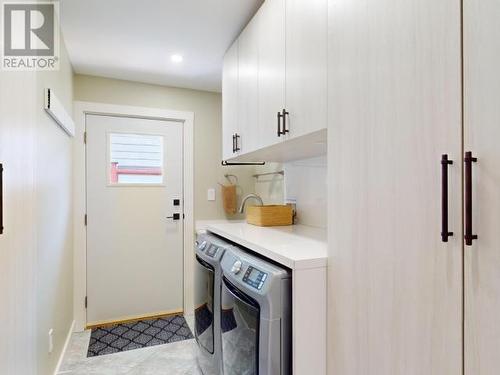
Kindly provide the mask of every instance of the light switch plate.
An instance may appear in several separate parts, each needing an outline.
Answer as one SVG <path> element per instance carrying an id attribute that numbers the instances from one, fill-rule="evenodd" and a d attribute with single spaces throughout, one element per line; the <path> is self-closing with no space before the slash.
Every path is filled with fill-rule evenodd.
<path id="1" fill-rule="evenodd" d="M 214 201 L 216 200 L 215 193 L 215 189 L 213 188 L 209 188 L 207 191 L 207 200 L 210 201 Z"/>

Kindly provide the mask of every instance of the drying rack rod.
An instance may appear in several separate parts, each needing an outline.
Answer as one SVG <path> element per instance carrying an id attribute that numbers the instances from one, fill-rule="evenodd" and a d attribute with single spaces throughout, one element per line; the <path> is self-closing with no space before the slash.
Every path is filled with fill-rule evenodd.
<path id="1" fill-rule="evenodd" d="M 256 174 L 253 175 L 253 177 L 257 178 L 257 179 L 262 176 L 275 175 L 280 175 L 284 176 L 284 170 L 280 170 L 280 171 L 264 173 Z"/>
<path id="2" fill-rule="evenodd" d="M 260 166 L 265 165 L 265 162 L 230 162 L 223 160 L 221 163 L 222 166 L 256 166 L 254 165 Z"/>

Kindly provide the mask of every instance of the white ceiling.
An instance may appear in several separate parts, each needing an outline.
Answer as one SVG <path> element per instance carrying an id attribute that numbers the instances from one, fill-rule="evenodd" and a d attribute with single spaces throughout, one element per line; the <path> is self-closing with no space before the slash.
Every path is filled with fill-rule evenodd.
<path id="1" fill-rule="evenodd" d="M 171 86 L 213 91 L 221 91 L 221 81 L 222 61 L 224 53 L 264 0 L 61 0 L 61 23 L 65 41 L 74 70 L 78 73 L 157 84 Z M 181 54 L 185 60 L 179 64 L 173 63 L 170 58 L 172 54 Z"/>

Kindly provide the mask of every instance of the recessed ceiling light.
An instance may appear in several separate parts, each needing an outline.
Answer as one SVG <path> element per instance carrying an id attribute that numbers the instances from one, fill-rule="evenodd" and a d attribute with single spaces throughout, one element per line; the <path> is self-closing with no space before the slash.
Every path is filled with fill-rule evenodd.
<path id="1" fill-rule="evenodd" d="M 179 63 L 183 61 L 183 56 L 182 56 L 178 54 L 175 54 L 171 56 L 171 61 L 175 63 Z"/>

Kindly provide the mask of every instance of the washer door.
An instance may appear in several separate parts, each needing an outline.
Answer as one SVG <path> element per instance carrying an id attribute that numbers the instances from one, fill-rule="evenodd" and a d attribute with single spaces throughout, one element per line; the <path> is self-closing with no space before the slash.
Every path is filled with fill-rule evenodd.
<path id="1" fill-rule="evenodd" d="M 196 255 L 195 286 L 195 336 L 199 345 L 207 351 L 212 354 L 214 353 L 214 278 L 215 275 L 214 268 L 209 264 Z"/>
<path id="2" fill-rule="evenodd" d="M 224 277 L 223 280 L 221 294 L 221 317 L 222 339 L 222 358 L 224 375 L 251 375 L 258 374 L 259 362 L 258 363 L 259 347 L 259 339 L 260 309 L 259 304 L 232 284 Z"/>

